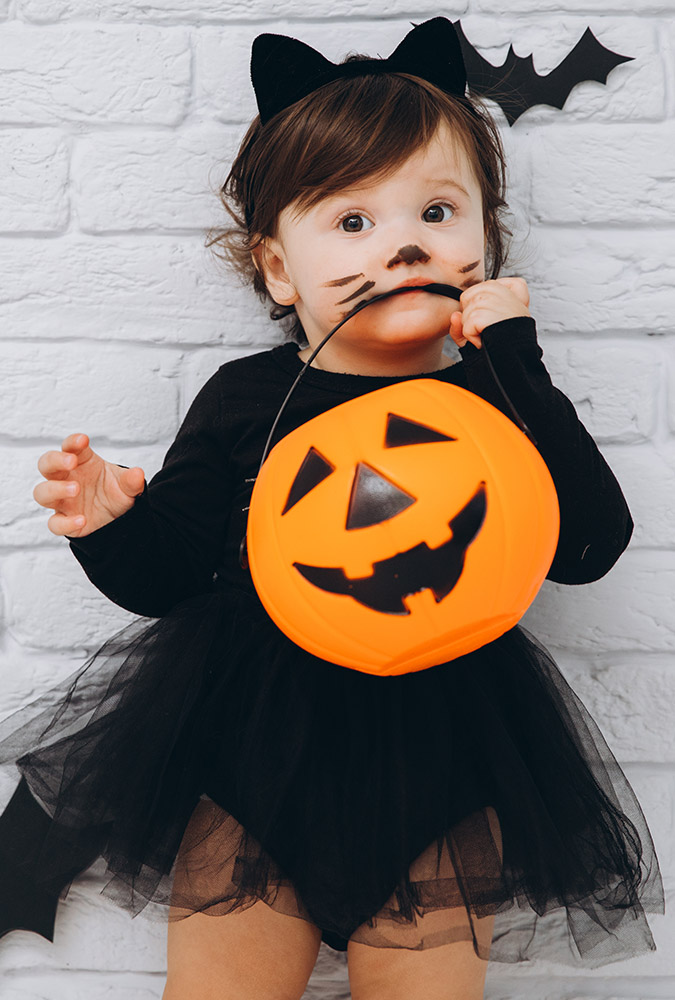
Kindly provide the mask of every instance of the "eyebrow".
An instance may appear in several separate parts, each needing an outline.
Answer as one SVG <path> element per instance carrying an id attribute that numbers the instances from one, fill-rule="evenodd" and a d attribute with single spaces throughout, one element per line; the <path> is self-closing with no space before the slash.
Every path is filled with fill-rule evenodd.
<path id="1" fill-rule="evenodd" d="M 440 179 L 431 179 L 429 183 L 434 187 L 445 186 L 450 186 L 455 188 L 458 190 L 468 198 L 470 198 L 469 192 L 457 181 L 451 178 L 442 178 Z"/>

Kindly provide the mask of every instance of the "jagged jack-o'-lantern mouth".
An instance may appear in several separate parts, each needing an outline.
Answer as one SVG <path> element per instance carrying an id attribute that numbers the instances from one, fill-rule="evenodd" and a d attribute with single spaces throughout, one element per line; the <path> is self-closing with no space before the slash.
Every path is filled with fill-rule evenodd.
<path id="1" fill-rule="evenodd" d="M 504 633 L 520 619 L 538 591 L 553 558 L 558 534 L 557 498 L 551 477 L 535 447 L 510 419 L 475 394 L 440 380 L 419 378 L 402 381 L 333 406 L 280 438 L 262 465 L 252 492 L 247 531 L 250 570 L 257 593 L 273 621 L 297 644 L 323 660 L 375 674 L 396 675 L 433 666 L 469 652 Z"/>
<path id="2" fill-rule="evenodd" d="M 474 541 L 484 522 L 487 507 L 485 483 L 481 483 L 475 494 L 449 523 L 452 535 L 448 541 L 433 549 L 423 542 L 383 560 L 373 563 L 373 573 L 367 576 L 350 579 L 342 567 L 324 567 L 292 563 L 302 576 L 315 586 L 330 593 L 351 596 L 361 604 L 376 611 L 388 614 L 411 614 L 402 598 L 426 589 L 431 590 L 437 603 L 447 597 L 461 576 L 468 546 Z"/>

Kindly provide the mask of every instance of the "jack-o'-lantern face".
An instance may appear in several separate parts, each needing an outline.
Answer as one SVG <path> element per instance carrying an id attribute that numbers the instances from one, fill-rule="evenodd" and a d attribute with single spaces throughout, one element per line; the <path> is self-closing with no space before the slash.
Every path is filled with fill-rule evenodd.
<path id="1" fill-rule="evenodd" d="M 536 449 L 504 415 L 471 393 L 435 380 L 406 381 L 357 398 L 323 413 L 277 443 L 260 473 L 252 497 L 247 536 L 253 581 L 270 616 L 292 640 L 322 658 L 371 673 L 392 674 L 421 669 L 465 653 L 500 635 L 519 620 L 539 588 L 554 555 L 558 526 L 557 500 L 550 476 Z"/>

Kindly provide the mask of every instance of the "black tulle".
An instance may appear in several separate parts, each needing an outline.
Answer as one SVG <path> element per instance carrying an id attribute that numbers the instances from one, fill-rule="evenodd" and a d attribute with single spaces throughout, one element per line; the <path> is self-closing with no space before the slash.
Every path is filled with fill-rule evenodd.
<path id="1" fill-rule="evenodd" d="M 313 921 L 331 946 L 344 949 L 348 938 L 377 947 L 425 948 L 471 939 L 478 954 L 498 961 L 518 961 L 545 953 L 551 958 L 595 965 L 654 948 L 644 911 L 662 911 L 662 885 L 649 833 L 634 794 L 596 727 L 543 648 L 519 627 L 472 655 L 430 669 L 395 677 L 377 677 L 326 663 L 293 646 L 271 623 L 254 597 L 239 592 L 216 592 L 183 602 L 161 620 L 140 619 L 107 641 L 76 676 L 0 725 L 0 761 L 16 762 L 35 799 L 54 820 L 31 860 L 31 877 L 37 885 L 63 885 L 101 854 L 110 874 L 103 892 L 135 915 L 148 904 L 175 920 L 199 910 L 219 916 L 262 899 L 279 911 Z M 0 826 L 0 852 L 12 831 Z"/>

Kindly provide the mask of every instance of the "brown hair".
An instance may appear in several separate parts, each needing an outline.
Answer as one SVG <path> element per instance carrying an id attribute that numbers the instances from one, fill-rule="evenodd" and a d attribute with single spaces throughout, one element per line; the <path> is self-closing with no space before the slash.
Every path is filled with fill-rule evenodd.
<path id="1" fill-rule="evenodd" d="M 327 196 L 367 179 L 387 175 L 432 139 L 441 123 L 447 124 L 455 141 L 464 149 L 481 190 L 486 244 L 486 276 L 496 278 L 505 262 L 511 233 L 500 214 L 505 208 L 505 157 L 497 126 L 482 103 L 474 99 L 452 97 L 422 79 L 404 74 L 377 74 L 333 81 L 292 105 L 261 126 L 259 116 L 252 122 L 221 191 L 221 200 L 233 223 L 228 228 L 211 230 L 206 241 L 262 298 L 272 302 L 271 317 L 278 320 L 296 313 L 294 307 L 273 303 L 251 253 L 267 237 L 275 237 L 279 215 L 286 206 L 297 202 L 299 210 L 307 210 Z M 289 333 L 302 332 L 296 316 Z"/>

